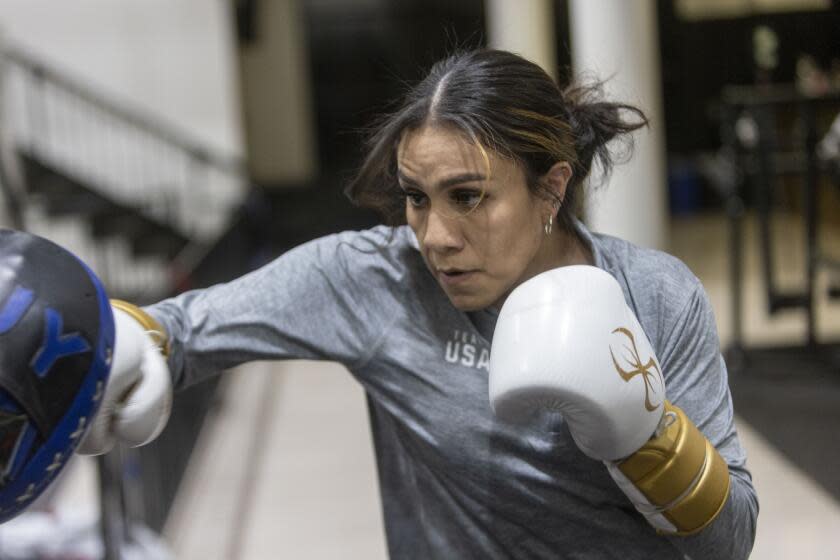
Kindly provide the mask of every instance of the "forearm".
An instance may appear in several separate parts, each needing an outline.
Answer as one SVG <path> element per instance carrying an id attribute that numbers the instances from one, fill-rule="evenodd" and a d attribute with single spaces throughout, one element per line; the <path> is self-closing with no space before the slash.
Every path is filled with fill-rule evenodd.
<path id="1" fill-rule="evenodd" d="M 220 285 L 208 289 L 189 292 L 146 308 L 147 312 L 158 320 L 165 329 L 170 350 L 168 362 L 176 389 L 185 388 L 243 363 L 259 360 L 274 360 L 312 356 L 304 350 L 288 343 L 284 344 L 269 309 L 244 305 L 233 297 L 237 290 L 251 292 L 248 286 Z"/>
<path id="2" fill-rule="evenodd" d="M 607 464 L 613 478 L 638 509 L 662 535 L 672 539 L 685 553 L 694 558 L 746 558 L 752 547 L 757 509 L 756 499 L 748 473 L 736 464 L 728 465 L 719 452 L 695 426 L 679 408 L 666 402 L 666 414 L 656 434 L 640 450 L 623 460 Z"/>

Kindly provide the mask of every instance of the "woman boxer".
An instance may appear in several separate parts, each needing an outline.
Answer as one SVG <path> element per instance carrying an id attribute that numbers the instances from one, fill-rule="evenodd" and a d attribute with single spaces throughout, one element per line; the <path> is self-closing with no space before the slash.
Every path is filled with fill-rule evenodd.
<path id="1" fill-rule="evenodd" d="M 143 328 L 117 331 L 117 354 L 121 337 L 145 337 L 146 354 L 158 352 L 144 330 L 165 346 L 174 386 L 184 386 L 248 360 L 303 358 L 333 360 L 344 363 L 368 394 L 389 551 L 393 558 L 747 558 L 753 542 L 758 505 L 733 422 L 732 406 L 711 309 L 699 281 L 674 257 L 589 231 L 577 218 L 585 182 L 594 164 L 608 171 L 613 161 L 606 144 L 647 124 L 639 110 L 599 99 L 597 89 L 574 87 L 561 90 L 539 67 L 511 53 L 480 49 L 444 59 L 409 93 L 402 108 L 379 123 L 360 171 L 347 192 L 356 203 L 380 210 L 390 225 L 329 236 L 298 247 L 259 270 L 226 284 L 181 295 L 142 310 L 120 302 L 114 313 L 132 316 Z M 103 452 L 116 437 L 138 442 L 160 427 L 159 400 L 167 393 L 168 376 L 156 376 L 137 355 L 112 372 L 156 389 L 127 396 L 109 393 L 107 411 L 133 410 L 129 437 L 103 412 L 84 444 L 86 452 Z"/>

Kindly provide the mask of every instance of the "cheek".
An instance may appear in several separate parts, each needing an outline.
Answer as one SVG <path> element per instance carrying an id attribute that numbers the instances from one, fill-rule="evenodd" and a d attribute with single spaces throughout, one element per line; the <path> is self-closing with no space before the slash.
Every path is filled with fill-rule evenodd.
<path id="1" fill-rule="evenodd" d="M 523 230 L 512 232 L 505 238 L 500 240 L 495 250 L 495 267 L 505 284 L 514 281 L 520 277 L 531 261 L 537 250 L 532 236 Z"/>
<path id="2" fill-rule="evenodd" d="M 422 244 L 425 237 L 425 222 L 417 211 L 413 211 L 407 204 L 406 211 L 406 222 L 407 224 L 414 234 L 420 246 L 420 252 L 428 267 L 429 263 L 426 247 Z"/>
<path id="3" fill-rule="evenodd" d="M 485 233 L 482 245 L 482 252 L 494 273 L 504 277 L 499 279 L 509 280 L 509 276 L 518 277 L 534 257 L 540 244 L 540 233 L 534 225 L 530 216 L 516 216 L 506 213 L 495 216 L 491 221 L 491 225 Z"/>
<path id="4" fill-rule="evenodd" d="M 420 241 L 423 237 L 423 222 L 417 212 L 413 210 L 406 204 L 406 209 L 405 213 L 407 226 L 408 225 Z"/>

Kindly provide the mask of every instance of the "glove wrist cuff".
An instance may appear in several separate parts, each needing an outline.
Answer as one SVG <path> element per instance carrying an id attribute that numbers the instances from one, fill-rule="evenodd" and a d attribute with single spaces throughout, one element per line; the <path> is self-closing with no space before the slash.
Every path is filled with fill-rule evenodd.
<path id="1" fill-rule="evenodd" d="M 610 472 L 634 503 L 639 511 L 644 514 L 655 527 L 665 534 L 689 535 L 701 530 L 714 520 L 722 509 L 728 497 L 730 479 L 726 463 L 714 447 L 680 409 L 666 401 L 665 406 L 665 418 L 656 433 L 644 446 L 631 456 L 610 465 Z"/>
<path id="2" fill-rule="evenodd" d="M 164 357 L 169 357 L 170 349 L 168 334 L 163 326 L 153 317 L 139 307 L 126 301 L 111 298 L 110 302 L 113 308 L 118 309 L 129 315 L 138 322 L 152 339 L 157 346 Z"/>

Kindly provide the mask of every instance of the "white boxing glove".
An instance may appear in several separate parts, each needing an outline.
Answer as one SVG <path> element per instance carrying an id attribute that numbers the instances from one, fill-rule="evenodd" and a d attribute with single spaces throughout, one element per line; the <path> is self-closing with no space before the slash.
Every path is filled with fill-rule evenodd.
<path id="1" fill-rule="evenodd" d="M 660 366 L 648 339 L 634 314 L 627 305 L 620 285 L 609 273 L 591 266 L 568 266 L 544 272 L 518 286 L 508 297 L 500 313 L 492 341 L 489 384 L 490 402 L 498 418 L 520 424 L 547 412 L 561 413 L 577 446 L 587 455 L 605 463 L 614 480 L 654 527 L 668 534 L 690 534 L 704 528 L 721 510 L 728 496 L 729 478 L 726 463 L 680 409 L 665 401 L 665 386 Z"/>
<path id="2" fill-rule="evenodd" d="M 170 374 L 165 358 L 165 344 L 162 348 L 157 341 L 165 341 L 166 337 L 164 330 L 155 320 L 136 306 L 117 300 L 111 300 L 115 323 L 115 344 L 110 374 L 99 410 L 77 452 L 84 455 L 96 455 L 106 453 L 118 442 L 133 447 L 144 445 L 158 436 L 168 421 L 172 404 L 172 387 Z"/>
<path id="3" fill-rule="evenodd" d="M 555 269 L 536 276 L 515 289 L 507 299 L 500 313 L 493 337 L 490 368 L 490 398 L 496 417 L 519 424 L 548 409 L 561 412 L 577 445 L 590 457 L 601 460 L 614 460 L 625 457 L 640 448 L 655 431 L 663 413 L 664 383 L 649 342 L 632 312 L 628 309 L 620 287 L 608 273 L 590 266 L 573 266 Z M 623 364 L 627 374 L 617 374 L 615 363 Z"/>

